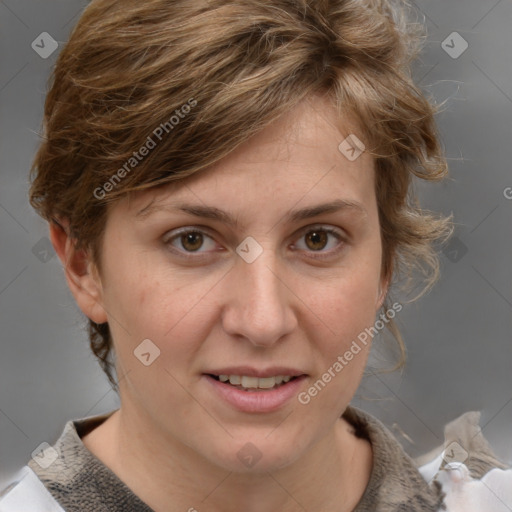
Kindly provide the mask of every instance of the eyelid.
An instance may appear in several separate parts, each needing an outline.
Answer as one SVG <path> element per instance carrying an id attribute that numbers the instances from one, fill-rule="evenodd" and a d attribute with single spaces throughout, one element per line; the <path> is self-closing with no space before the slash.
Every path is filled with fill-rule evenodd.
<path id="1" fill-rule="evenodd" d="M 344 231 L 340 228 L 335 227 L 329 224 L 319 224 L 311 224 L 306 226 L 302 228 L 298 231 L 299 235 L 302 235 L 309 232 L 317 230 L 322 230 L 333 234 L 337 234 L 342 239 Z"/>
<path id="2" fill-rule="evenodd" d="M 188 226 L 184 226 L 180 228 L 173 229 L 168 231 L 163 235 L 162 240 L 166 243 L 172 240 L 185 233 L 194 232 L 198 232 L 206 235 L 210 237 L 210 238 L 214 238 L 213 234 L 208 227 L 204 226 L 199 226 L 192 225 Z"/>
<path id="3" fill-rule="evenodd" d="M 209 228 L 202 226 L 195 226 L 191 225 L 171 230 L 165 233 L 162 238 L 163 243 L 171 253 L 179 257 L 183 260 L 190 261 L 200 261 L 211 257 L 212 253 L 222 251 L 225 249 L 219 249 L 216 241 Z M 217 246 L 216 250 L 193 252 L 188 252 L 177 248 L 172 245 L 172 242 L 183 234 L 193 232 L 198 233 L 211 239 Z"/>
<path id="4" fill-rule="evenodd" d="M 307 251 L 300 249 L 302 252 L 306 252 L 312 258 L 317 259 L 330 258 L 338 254 L 343 248 L 346 243 L 348 243 L 348 236 L 342 229 L 326 224 L 315 224 L 306 226 L 298 232 L 298 236 L 294 236 L 295 240 L 302 238 L 306 234 L 316 230 L 325 232 L 334 236 L 339 240 L 336 248 L 326 251 Z"/>
<path id="5" fill-rule="evenodd" d="M 348 237 L 342 229 L 334 227 L 328 224 L 313 224 L 305 226 L 293 235 L 293 240 L 296 241 L 308 233 L 317 230 L 326 232 L 338 238 L 339 243 L 337 248 L 326 251 L 313 251 L 299 250 L 307 253 L 318 259 L 331 257 L 337 254 L 342 248 L 348 241 Z M 185 233 L 196 232 L 206 236 L 216 242 L 215 237 L 207 226 L 199 226 L 189 225 L 169 231 L 162 236 L 162 241 L 168 246 L 173 253 L 177 254 L 186 259 L 199 259 L 202 257 L 206 257 L 213 252 L 219 252 L 221 251 L 190 252 L 179 250 L 174 247 L 169 243 Z"/>

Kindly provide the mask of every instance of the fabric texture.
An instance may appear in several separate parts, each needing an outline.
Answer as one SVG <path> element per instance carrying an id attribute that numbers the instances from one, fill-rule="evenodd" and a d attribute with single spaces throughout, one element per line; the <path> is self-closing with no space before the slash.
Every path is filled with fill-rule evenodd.
<path id="1" fill-rule="evenodd" d="M 58 454 L 58 458 L 48 467 L 42 467 L 32 458 L 28 465 L 38 477 L 48 491 L 66 512 L 152 512 L 151 508 L 142 501 L 108 468 L 87 449 L 80 438 L 104 421 L 112 413 L 104 415 L 67 422 L 61 436 L 53 447 Z M 414 462 L 404 451 L 398 442 L 382 423 L 372 416 L 356 408 L 349 407 L 343 416 L 354 427 L 356 435 L 368 439 L 372 445 L 373 455 L 373 466 L 369 483 L 357 507 L 354 512 L 417 512 L 438 511 L 442 504 L 442 494 L 438 484 L 429 485 L 419 472 Z M 22 510 L 6 509 L 6 512 L 23 512 Z"/>
<path id="2" fill-rule="evenodd" d="M 54 447 L 60 455 L 47 469 L 42 467 L 32 458 L 27 465 L 35 472 L 46 487 L 66 512 L 152 512 L 151 508 L 142 501 L 108 468 L 88 450 L 80 439 L 108 418 L 112 413 L 68 422 L 65 426 L 64 430 Z"/>
<path id="3" fill-rule="evenodd" d="M 475 479 L 481 479 L 486 473 L 495 468 L 506 469 L 510 467 L 498 458 L 494 453 L 492 448 L 483 435 L 480 425 L 481 412 L 472 411 L 464 414 L 447 424 L 444 429 L 444 444 L 424 455 L 415 459 L 416 466 L 421 466 L 420 470 L 427 481 L 432 480 L 437 472 L 449 463 L 456 462 L 464 463 L 469 471 L 469 475 Z"/>
<path id="4" fill-rule="evenodd" d="M 349 407 L 343 417 L 356 428 L 356 434 L 361 437 L 366 437 L 372 443 L 373 457 L 373 467 L 370 480 L 363 496 L 354 512 L 420 512 L 437 512 L 442 506 L 442 493 L 438 484 L 429 485 L 422 476 L 413 460 L 409 457 L 390 431 L 377 419 L 357 408 Z"/>
<path id="5" fill-rule="evenodd" d="M 15 477 L 15 481 L 0 496 L 0 512 L 64 512 L 64 511 L 49 492 L 35 473 L 26 465 Z"/>
<path id="6" fill-rule="evenodd" d="M 481 414 L 477 412 L 468 412 L 446 425 L 444 431 L 444 444 L 415 460 L 423 477 L 432 485 L 439 484 L 444 497 L 444 512 L 512 512 L 512 469 L 495 455 L 489 443 L 484 437 L 479 425 Z"/>

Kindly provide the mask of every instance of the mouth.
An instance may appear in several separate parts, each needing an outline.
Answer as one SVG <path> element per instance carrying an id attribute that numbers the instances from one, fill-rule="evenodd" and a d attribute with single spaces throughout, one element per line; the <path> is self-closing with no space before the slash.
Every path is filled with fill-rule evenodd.
<path id="1" fill-rule="evenodd" d="M 261 377 L 242 375 L 232 375 L 222 374 L 218 375 L 212 374 L 206 374 L 211 378 L 215 379 L 217 381 L 243 391 L 250 392 L 270 391 L 277 389 L 298 378 L 300 376 L 278 375 L 266 377 Z"/>
<path id="2" fill-rule="evenodd" d="M 202 375 L 210 392 L 223 403 L 241 412 L 257 414 L 275 412 L 291 403 L 309 377 L 301 370 L 283 366 L 276 366 L 264 369 L 241 365 L 234 367 L 226 367 L 209 370 Z"/>

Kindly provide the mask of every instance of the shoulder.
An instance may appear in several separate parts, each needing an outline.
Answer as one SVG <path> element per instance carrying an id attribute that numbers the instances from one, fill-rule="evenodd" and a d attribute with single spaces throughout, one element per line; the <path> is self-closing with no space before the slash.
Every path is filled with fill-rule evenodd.
<path id="1" fill-rule="evenodd" d="M 66 500 L 72 489 L 76 488 L 77 483 L 87 478 L 91 468 L 101 465 L 86 448 L 81 441 L 80 436 L 105 420 L 111 413 L 67 422 L 59 438 L 53 446 L 47 443 L 42 443 L 40 451 L 31 458 L 27 464 L 14 476 L 11 484 L 0 495 L 0 512 L 62 512 L 68 509 Z"/>
<path id="2" fill-rule="evenodd" d="M 485 512 L 489 511 L 498 512 L 510 512 L 512 508 L 512 469 L 504 470 L 495 467 L 480 479 L 471 478 L 469 468 L 463 463 L 456 462 L 447 464 L 436 476 L 434 481 L 439 482 L 443 491 L 445 504 L 447 512 Z"/>
<path id="3" fill-rule="evenodd" d="M 374 460 L 371 479 L 364 496 L 355 512 L 366 510 L 395 511 L 475 512 L 510 512 L 512 508 L 512 469 L 495 454 L 479 428 L 480 412 L 468 412 L 446 425 L 444 431 L 445 441 L 440 447 L 415 460 L 409 457 L 394 436 L 380 421 L 369 414 L 352 407 L 343 415 L 362 436 L 366 436 L 371 442 Z"/>
<path id="4" fill-rule="evenodd" d="M 31 468 L 25 466 L 15 477 L 14 481 L 11 484 L 0 496 L 0 512 L 23 512 L 27 511 L 34 512 L 63 512 L 63 510 Z"/>
<path id="5" fill-rule="evenodd" d="M 495 454 L 491 446 L 485 438 L 479 425 L 480 419 L 480 412 L 468 412 L 446 425 L 444 430 L 445 440 L 442 446 L 417 459 L 420 471 L 426 481 L 439 486 L 443 494 L 446 512 L 486 512 L 490 510 L 494 512 L 510 512 L 512 508 L 512 469 Z"/>
<path id="6" fill-rule="evenodd" d="M 409 457 L 390 431 L 376 418 L 361 410 L 350 406 L 343 416 L 346 420 L 354 426 L 357 435 L 367 438 L 371 444 L 373 455 L 373 465 L 369 483 L 356 511 L 379 510 L 379 512 L 394 512 L 398 511 L 417 512 L 437 512 L 442 505 L 442 497 L 438 484 L 430 485 L 422 476 L 413 460 Z"/>

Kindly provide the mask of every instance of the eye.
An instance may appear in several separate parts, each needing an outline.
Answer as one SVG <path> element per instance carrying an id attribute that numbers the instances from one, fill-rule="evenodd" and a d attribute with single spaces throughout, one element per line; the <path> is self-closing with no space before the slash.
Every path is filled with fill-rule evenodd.
<path id="1" fill-rule="evenodd" d="M 215 249 L 216 245 L 213 239 L 203 231 L 195 228 L 185 228 L 179 231 L 174 231 L 167 234 L 164 238 L 164 243 L 182 253 L 196 253 L 203 254 L 210 251 Z M 207 249 L 203 251 L 199 250 L 203 248 Z"/>
<path id="2" fill-rule="evenodd" d="M 322 226 L 307 227 L 309 228 L 301 234 L 299 243 L 294 244 L 293 248 L 309 252 L 333 255 L 337 253 L 343 246 L 344 238 L 342 232 L 333 228 Z"/>
<path id="3" fill-rule="evenodd" d="M 186 258 L 196 255 L 205 255 L 220 250 L 214 239 L 201 229 L 193 227 L 187 227 L 179 230 L 171 231 L 165 235 L 163 241 L 172 251 Z M 333 228 L 322 226 L 312 226 L 303 231 L 298 242 L 292 245 L 292 248 L 311 253 L 318 253 L 312 256 L 318 258 L 334 256 L 344 247 L 344 237 L 342 232 Z"/>

